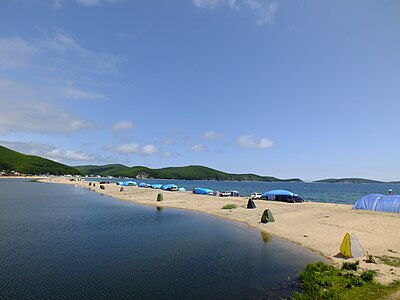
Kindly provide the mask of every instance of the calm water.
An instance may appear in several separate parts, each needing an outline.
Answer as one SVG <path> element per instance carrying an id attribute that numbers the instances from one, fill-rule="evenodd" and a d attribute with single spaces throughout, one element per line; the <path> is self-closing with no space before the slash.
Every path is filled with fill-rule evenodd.
<path id="1" fill-rule="evenodd" d="M 191 190 L 196 187 L 204 187 L 220 191 L 231 190 L 235 190 L 239 191 L 241 195 L 248 196 L 253 192 L 264 192 L 275 189 L 283 189 L 291 191 L 299 195 L 306 200 L 310 201 L 334 203 L 353 204 L 359 199 L 367 194 L 376 193 L 387 194 L 388 190 L 392 189 L 394 194 L 400 194 L 400 184 L 373 183 L 369 184 L 346 184 L 324 183 L 304 183 L 262 182 L 209 181 L 170 180 L 135 180 L 136 182 L 159 183 L 174 183 L 181 187 Z M 113 179 L 112 182 L 121 181 L 121 179 Z M 105 180 L 103 179 L 87 179 L 88 181 L 93 180 Z"/>
<path id="2" fill-rule="evenodd" d="M 323 258 L 303 248 L 276 238 L 267 236 L 240 223 L 226 221 L 204 214 L 173 209 L 158 210 L 154 207 L 142 206 L 100 195 L 90 191 L 70 186 L 29 182 L 21 180 L 0 180 L 0 299 L 208 299 L 275 299 L 289 296 L 297 288 L 296 277 L 306 264 Z"/>

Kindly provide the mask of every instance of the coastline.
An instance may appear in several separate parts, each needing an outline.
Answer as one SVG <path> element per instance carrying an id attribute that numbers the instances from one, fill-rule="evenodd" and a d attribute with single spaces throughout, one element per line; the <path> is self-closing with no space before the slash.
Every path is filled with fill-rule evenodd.
<path id="1" fill-rule="evenodd" d="M 141 204 L 198 211 L 226 219 L 245 223 L 249 226 L 295 243 L 321 254 L 330 260 L 334 265 L 339 266 L 345 261 L 351 261 L 360 260 L 360 269 L 372 269 L 378 272 L 377 279 L 380 283 L 387 284 L 400 279 L 400 267 L 394 267 L 381 263 L 376 258 L 377 264 L 367 263 L 361 258 L 344 259 L 340 257 L 340 245 L 346 232 L 355 233 L 364 249 L 371 255 L 375 257 L 385 255 L 400 258 L 400 241 L 397 230 L 400 226 L 400 218 L 397 214 L 356 210 L 352 210 L 352 205 L 311 202 L 297 203 L 287 203 L 256 200 L 257 209 L 246 209 L 248 199 L 241 197 L 219 197 L 196 195 L 189 192 L 176 192 L 162 191 L 164 200 L 160 202 L 155 201 L 160 190 L 135 187 L 125 187 L 123 192 L 119 192 L 120 186 L 113 184 L 105 184 L 105 190 L 100 189 L 100 183 L 93 187 L 89 187 L 88 181 L 70 181 L 70 178 L 58 177 L 44 178 L 37 181 L 45 182 L 74 185 L 89 189 L 104 195 Z M 260 223 L 262 213 L 267 208 L 271 210 L 276 222 L 266 224 Z M 220 208 L 227 204 L 236 204 L 238 208 L 230 210 Z"/>

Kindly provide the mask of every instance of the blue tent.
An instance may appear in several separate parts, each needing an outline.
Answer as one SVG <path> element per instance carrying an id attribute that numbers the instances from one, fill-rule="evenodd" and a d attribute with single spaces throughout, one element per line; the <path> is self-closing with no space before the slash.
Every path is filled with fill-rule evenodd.
<path id="1" fill-rule="evenodd" d="M 178 186 L 174 184 L 166 184 L 168 185 L 163 185 L 162 188 L 162 190 L 164 190 L 177 191 L 178 190 Z"/>
<path id="2" fill-rule="evenodd" d="M 153 184 L 152 183 L 151 188 L 156 189 L 161 189 L 162 185 L 163 184 Z"/>
<path id="3" fill-rule="evenodd" d="M 278 201 L 289 202 L 303 202 L 304 200 L 296 194 L 292 192 L 285 190 L 273 190 L 266 192 L 261 195 L 261 199 L 266 200 Z"/>
<path id="4" fill-rule="evenodd" d="M 126 181 L 124 182 L 119 182 L 117 183 L 121 186 L 137 186 L 137 183 L 133 181 Z"/>
<path id="5" fill-rule="evenodd" d="M 354 204 L 353 209 L 371 210 L 374 211 L 391 212 L 400 213 L 400 195 L 390 195 L 374 194 L 370 194 L 365 196 L 360 199 Z"/>
<path id="6" fill-rule="evenodd" d="M 213 190 L 205 188 L 195 188 L 193 191 L 193 193 L 198 194 L 208 195 L 213 193 Z"/>
<path id="7" fill-rule="evenodd" d="M 148 188 L 146 187 L 151 187 L 151 185 L 147 183 L 141 182 L 141 184 L 140 182 L 138 186 L 141 187 L 143 187 Z"/>

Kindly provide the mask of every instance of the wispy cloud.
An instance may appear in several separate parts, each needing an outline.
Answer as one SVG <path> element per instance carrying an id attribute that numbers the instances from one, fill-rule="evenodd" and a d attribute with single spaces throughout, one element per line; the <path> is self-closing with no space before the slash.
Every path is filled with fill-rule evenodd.
<path id="1" fill-rule="evenodd" d="M 112 4 L 118 2 L 118 0 L 76 0 L 76 2 L 80 4 L 88 7 L 93 6 L 100 5 L 98 4 L 105 3 Z"/>
<path id="2" fill-rule="evenodd" d="M 13 37 L 9 38 L 0 38 L 0 69 L 10 69 L 27 67 L 30 63 L 31 57 L 38 52 L 37 48 L 29 42 L 19 37 Z"/>
<path id="3" fill-rule="evenodd" d="M 85 90 L 76 88 L 63 88 L 63 87 L 59 89 L 59 91 L 60 95 L 64 97 L 72 99 L 93 100 L 101 100 L 106 98 L 106 96 L 100 93 Z"/>
<path id="4" fill-rule="evenodd" d="M 254 18 L 254 22 L 259 25 L 272 23 L 277 10 L 277 4 L 276 0 L 191 0 L 196 7 L 206 9 L 215 9 L 219 7 L 225 6 L 231 9 L 239 12 L 246 11 L 252 14 Z"/>
<path id="5" fill-rule="evenodd" d="M 243 135 L 245 136 L 240 136 L 237 140 L 236 144 L 240 147 L 247 148 L 269 148 L 274 146 L 274 142 L 266 138 L 257 139 L 252 135 Z"/>
<path id="6" fill-rule="evenodd" d="M 216 140 L 222 138 L 222 134 L 220 134 L 214 131 L 208 131 L 203 134 L 203 138 L 207 140 Z"/>
<path id="7" fill-rule="evenodd" d="M 161 157 L 168 158 L 170 158 L 179 157 L 180 155 L 181 154 L 169 151 L 166 151 L 161 153 Z"/>
<path id="8" fill-rule="evenodd" d="M 134 124 L 131 121 L 127 120 L 123 120 L 121 121 L 116 123 L 112 125 L 112 130 L 117 131 L 125 130 L 134 128 Z"/>
<path id="9" fill-rule="evenodd" d="M 206 147 L 202 144 L 197 144 L 193 145 L 190 149 L 191 151 L 196 152 L 202 152 L 206 151 Z"/>
<path id="10" fill-rule="evenodd" d="M 0 109 L 1 113 L 0 124 L 0 132 L 18 132 L 41 133 L 69 133 L 95 127 L 95 123 L 83 119 L 64 111 L 49 103 L 38 98 L 34 90 L 23 84 L 15 81 L 5 80 L 0 78 Z"/>
<path id="11" fill-rule="evenodd" d="M 130 143 L 128 144 L 124 144 L 117 147 L 116 150 L 118 152 L 125 155 L 132 154 L 140 154 L 146 156 L 154 154 L 159 152 L 159 149 L 155 146 L 151 144 L 148 144 L 142 147 L 137 143 Z"/>
<path id="12" fill-rule="evenodd" d="M 115 55 L 104 53 L 93 52 L 81 45 L 70 36 L 60 30 L 48 38 L 41 40 L 40 46 L 45 50 L 50 51 L 50 54 L 56 54 L 56 60 L 52 63 L 58 63 L 61 67 L 65 67 L 69 70 L 82 71 L 89 73 L 105 74 L 109 74 L 113 75 L 118 74 L 118 66 L 121 60 L 121 58 Z M 75 62 L 73 66 L 70 65 L 71 60 Z"/>
<path id="13" fill-rule="evenodd" d="M 134 39 L 136 35 L 134 33 L 126 32 L 120 32 L 119 34 L 118 32 L 118 37 L 124 40 L 130 40 Z"/>

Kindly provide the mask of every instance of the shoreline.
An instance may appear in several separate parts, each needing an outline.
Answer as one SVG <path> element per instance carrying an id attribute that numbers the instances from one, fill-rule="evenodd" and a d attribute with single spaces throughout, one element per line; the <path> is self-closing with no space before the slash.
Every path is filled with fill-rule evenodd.
<path id="1" fill-rule="evenodd" d="M 130 186 L 124 188 L 123 192 L 119 192 L 120 186 L 112 183 L 104 185 L 106 189 L 102 190 L 97 182 L 95 187 L 89 187 L 89 181 L 70 181 L 70 178 L 60 177 L 42 178 L 37 181 L 42 182 L 74 185 L 89 189 L 96 192 L 122 200 L 132 201 L 139 204 L 182 209 L 202 212 L 225 219 L 244 223 L 251 227 L 256 228 L 266 233 L 282 238 L 318 253 L 329 259 L 336 266 L 341 266 L 342 262 L 360 260 L 360 270 L 372 269 L 378 272 L 377 279 L 380 283 L 387 284 L 400 279 L 400 267 L 394 267 L 382 263 L 376 258 L 376 264 L 364 262 L 365 257 L 347 259 L 340 257 L 340 246 L 344 235 L 348 232 L 355 233 L 365 251 L 374 257 L 383 256 L 391 256 L 400 259 L 400 241 L 397 230 L 400 226 L 400 216 L 390 213 L 356 210 L 352 210 L 352 205 L 314 202 L 290 203 L 255 200 L 256 209 L 246 209 L 248 198 L 242 197 L 220 197 L 197 195 L 190 192 L 174 192 Z M 260 222 L 262 213 L 267 208 L 271 210 L 276 222 L 264 224 Z M 237 209 L 221 209 L 225 204 L 237 204 Z M 160 202 L 156 201 L 157 195 L 162 191 L 164 200 Z"/>

